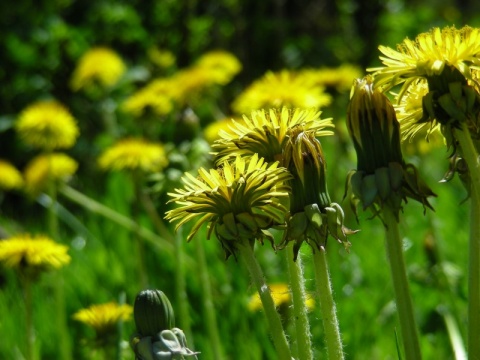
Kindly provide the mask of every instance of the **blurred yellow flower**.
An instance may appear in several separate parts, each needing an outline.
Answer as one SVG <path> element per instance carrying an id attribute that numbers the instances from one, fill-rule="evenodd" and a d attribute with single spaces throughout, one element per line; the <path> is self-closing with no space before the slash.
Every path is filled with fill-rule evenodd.
<path id="1" fill-rule="evenodd" d="M 269 284 L 269 288 L 276 308 L 283 305 L 290 306 L 291 304 L 291 292 L 287 283 L 275 283 L 270 285 Z M 262 310 L 263 306 L 259 294 L 255 292 L 250 298 L 248 304 L 248 309 L 253 312 L 254 311 Z M 314 298 L 308 295 L 304 302 L 309 310 L 314 309 L 315 303 Z"/>
<path id="2" fill-rule="evenodd" d="M 175 84 L 169 79 L 155 79 L 144 87 L 140 89 L 127 98 L 122 105 L 124 111 L 135 116 L 142 116 L 150 110 L 157 115 L 165 115 L 171 112 L 173 108 L 173 99 L 175 90 Z"/>
<path id="3" fill-rule="evenodd" d="M 4 160 L 0 160 L 0 189 L 7 190 L 17 189 L 22 187 L 24 183 L 23 177 L 19 170 L 18 170 L 10 163 Z"/>
<path id="4" fill-rule="evenodd" d="M 320 86 L 331 87 L 336 89 L 341 92 L 348 91 L 350 90 L 354 80 L 362 76 L 362 70 L 357 66 L 347 64 L 343 64 L 335 68 L 325 67 L 317 69 L 308 69 L 300 70 L 298 76 L 301 77 L 305 77 L 306 81 L 310 81 L 315 85 Z"/>
<path id="5" fill-rule="evenodd" d="M 73 146 L 79 134 L 79 130 L 74 118 L 64 106 L 55 100 L 37 101 L 22 111 L 15 125 L 16 130 L 24 143 L 41 149 L 50 150 L 64 148 L 68 148 Z"/>
<path id="6" fill-rule="evenodd" d="M 27 234 L 22 234 L 4 240 L 0 240 L 0 262 L 9 268 L 14 268 L 22 271 L 26 269 L 41 270 L 57 269 L 69 263 L 71 259 L 68 253 L 68 247 L 55 242 L 47 236 L 39 235 L 34 236 Z"/>
<path id="7" fill-rule="evenodd" d="M 236 113 L 243 114 L 256 110 L 287 107 L 305 109 L 317 109 L 329 105 L 333 98 L 328 94 L 324 92 L 324 87 L 316 84 L 312 79 L 296 72 L 285 70 L 278 72 L 268 72 L 261 78 L 255 81 L 249 86 L 236 98 L 232 104 L 232 108 Z"/>
<path id="8" fill-rule="evenodd" d="M 127 138 L 121 140 L 103 152 L 103 153 L 98 160 L 99 165 L 102 169 L 115 171 L 120 170 L 130 170 L 139 169 L 148 172 L 153 172 L 161 170 L 168 165 L 168 159 L 163 145 L 159 143 L 153 143 L 143 139 L 135 138 Z"/>
<path id="9" fill-rule="evenodd" d="M 75 173 L 78 167 L 78 163 L 73 159 L 67 155 L 62 153 L 54 153 L 50 154 L 46 154 L 40 155 L 32 159 L 26 166 L 24 171 L 25 185 L 27 191 L 33 195 L 35 195 L 46 188 L 49 180 L 60 181 L 65 181 Z"/>
<path id="10" fill-rule="evenodd" d="M 148 50 L 148 56 L 149 58 L 153 63 L 161 68 L 167 68 L 175 64 L 176 60 L 175 56 L 171 51 L 160 49 L 156 47 L 153 47 Z"/>
<path id="11" fill-rule="evenodd" d="M 76 91 L 94 84 L 98 84 L 104 87 L 110 87 L 116 84 L 125 72 L 126 70 L 126 66 L 121 58 L 117 53 L 110 49 L 105 47 L 94 47 L 85 53 L 80 59 L 73 73 L 70 85 L 74 91 Z"/>
<path id="12" fill-rule="evenodd" d="M 87 325 L 94 329 L 98 335 L 112 332 L 116 332 L 116 327 L 119 321 L 128 321 L 132 319 L 133 307 L 127 304 L 120 305 L 115 302 L 109 302 L 109 303 L 93 305 L 87 308 L 77 311 L 72 317 L 74 319 Z"/>
<path id="13" fill-rule="evenodd" d="M 220 50 L 216 50 L 203 54 L 197 61 L 194 66 L 201 69 L 209 70 L 213 81 L 218 84 L 223 85 L 229 83 L 236 74 L 242 70 L 242 66 L 239 60 L 232 54 L 228 52 Z"/>

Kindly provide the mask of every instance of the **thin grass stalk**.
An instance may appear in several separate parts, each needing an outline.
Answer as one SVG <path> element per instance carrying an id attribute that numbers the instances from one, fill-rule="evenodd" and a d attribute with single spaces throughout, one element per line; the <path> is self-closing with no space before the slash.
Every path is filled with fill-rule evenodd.
<path id="1" fill-rule="evenodd" d="M 306 300 L 303 271 L 302 257 L 300 252 L 298 255 L 296 261 L 293 261 L 292 251 L 293 243 L 285 252 L 289 278 L 290 288 L 292 292 L 293 307 L 296 339 L 297 355 L 299 360 L 309 360 L 313 359 L 310 326 L 308 319 L 308 312 L 306 304 Z"/>
<path id="2" fill-rule="evenodd" d="M 27 275 L 21 277 L 21 281 L 23 289 L 24 296 L 25 314 L 26 344 L 26 360 L 35 360 L 37 359 L 35 346 L 36 340 L 34 323 L 33 318 L 33 306 L 32 283 L 31 278 Z"/>
<path id="3" fill-rule="evenodd" d="M 421 355 L 417 329 L 407 275 L 405 262 L 403 254 L 403 247 L 399 232 L 397 220 L 392 210 L 386 205 L 382 211 L 383 219 L 385 226 L 387 255 L 389 261 L 397 308 L 406 359 L 413 360 L 421 359 Z"/>
<path id="4" fill-rule="evenodd" d="M 250 273 L 253 282 L 261 299 L 273 341 L 279 360 L 291 360 L 292 358 L 289 346 L 281 321 L 279 314 L 277 311 L 269 288 L 265 281 L 263 272 L 254 254 L 252 247 L 248 244 L 239 244 L 238 249 L 239 253 Z"/>
<path id="5" fill-rule="evenodd" d="M 480 166 L 478 153 L 471 138 L 467 125 L 463 122 L 462 129 L 455 132 L 455 135 L 459 142 L 462 150 L 462 155 L 466 162 L 469 170 L 470 178 L 470 195 L 471 199 L 470 220 L 469 257 L 468 278 L 468 337 L 467 342 L 469 359 L 480 359 L 480 343 L 478 340 L 478 334 L 480 334 L 480 240 Z"/>
<path id="6" fill-rule="evenodd" d="M 313 257 L 317 295 L 319 300 L 322 319 L 324 327 L 326 347 L 327 349 L 328 359 L 335 360 L 344 360 L 344 355 L 339 324 L 337 317 L 336 310 L 328 267 L 325 248 L 321 248 L 321 249 L 314 251 Z"/>
<path id="7" fill-rule="evenodd" d="M 215 359 L 224 359 L 221 341 L 219 333 L 218 326 L 212 294 L 212 290 L 210 278 L 203 244 L 199 241 L 195 241 L 198 268 L 201 286 L 202 288 L 202 296 L 203 308 L 205 312 L 206 324 L 208 336 L 212 351 Z"/>

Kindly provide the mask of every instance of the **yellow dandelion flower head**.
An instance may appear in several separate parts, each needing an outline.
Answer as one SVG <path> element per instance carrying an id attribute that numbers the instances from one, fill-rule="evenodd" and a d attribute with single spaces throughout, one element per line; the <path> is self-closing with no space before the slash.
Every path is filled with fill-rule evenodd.
<path id="1" fill-rule="evenodd" d="M 23 110 L 15 124 L 16 130 L 24 143 L 31 146 L 47 150 L 65 148 L 69 148 L 73 146 L 79 134 L 79 130 L 75 120 L 66 107 L 54 100 L 38 101 L 32 104 Z"/>
<path id="2" fill-rule="evenodd" d="M 198 178 L 186 173 L 182 180 L 185 185 L 185 189 L 178 189 L 168 194 L 172 199 L 168 202 L 175 202 L 181 206 L 167 212 L 166 217 L 169 221 L 178 221 L 176 229 L 195 218 L 200 217 L 192 228 L 187 238 L 188 241 L 195 235 L 204 223 L 209 223 L 208 239 L 214 229 L 224 248 L 229 246 L 226 242 L 234 242 L 246 239 L 250 240 L 263 237 L 262 231 L 276 224 L 283 223 L 286 209 L 279 199 L 288 196 L 288 186 L 284 184 L 292 177 L 286 169 L 278 166 L 278 162 L 269 165 L 256 154 L 248 159 L 237 157 L 233 163 L 225 162 L 221 168 L 207 170 L 200 168 Z"/>
<path id="3" fill-rule="evenodd" d="M 26 166 L 24 170 L 25 185 L 26 191 L 33 195 L 34 195 L 45 189 L 48 185 L 48 180 L 61 181 L 66 181 L 78 170 L 78 163 L 73 159 L 67 155 L 62 153 L 53 153 L 49 154 L 39 155 L 31 160 Z"/>
<path id="4" fill-rule="evenodd" d="M 148 172 L 153 172 L 161 170 L 168 165 L 168 159 L 163 145 L 159 143 L 155 143 L 139 138 L 127 138 L 119 141 L 102 153 L 98 160 L 99 165 L 102 169 L 115 171 L 122 170 L 132 170 L 139 169 Z"/>
<path id="5" fill-rule="evenodd" d="M 133 312 L 133 307 L 127 304 L 118 304 L 115 302 L 109 302 L 109 303 L 93 305 L 87 308 L 77 311 L 72 317 L 76 320 L 83 323 L 92 328 L 98 333 L 107 333 L 115 330 L 119 321 L 127 321 L 131 320 Z"/>
<path id="6" fill-rule="evenodd" d="M 39 235 L 21 234 L 4 240 L 0 240 L 0 263 L 3 263 L 6 267 L 21 270 L 26 268 L 38 270 L 44 270 L 57 269 L 69 263 L 71 259 L 68 253 L 68 247 L 57 243 L 48 237 L 43 235 Z"/>
<path id="7" fill-rule="evenodd" d="M 232 126 L 234 126 L 234 121 L 238 123 L 243 124 L 244 122 L 242 118 L 234 118 L 228 117 L 212 122 L 206 126 L 203 132 L 204 137 L 209 144 L 213 144 L 217 140 L 221 138 L 219 134 L 221 130 L 222 131 L 229 132 Z"/>
<path id="8" fill-rule="evenodd" d="M 375 72 L 375 86 L 387 90 L 400 83 L 404 83 L 400 92 L 400 98 L 412 82 L 419 78 L 424 78 L 442 74 L 444 68 L 454 68 L 468 80 L 472 80 L 472 69 L 478 70 L 480 66 L 480 29 L 467 26 L 457 30 L 454 26 L 441 29 L 436 27 L 430 31 L 418 35 L 415 40 L 405 39 L 395 50 L 385 46 L 379 46 L 379 50 L 384 54 L 380 58 L 385 66 L 367 70 Z"/>
<path id="9" fill-rule="evenodd" d="M 341 92 L 344 92 L 351 89 L 352 83 L 354 80 L 362 76 L 362 70 L 357 66 L 349 64 L 343 64 L 338 67 L 333 68 L 329 67 L 325 67 L 317 69 L 304 69 L 299 72 L 299 76 L 304 77 L 314 85 L 334 88 Z"/>
<path id="10" fill-rule="evenodd" d="M 72 75 L 71 84 L 72 89 L 76 91 L 94 84 L 98 84 L 104 87 L 110 87 L 116 84 L 126 71 L 126 65 L 118 54 L 114 51 L 106 47 L 94 47 L 86 52 L 80 59 Z"/>
<path id="11" fill-rule="evenodd" d="M 165 115 L 170 113 L 173 109 L 173 105 L 172 100 L 175 94 L 175 89 L 171 80 L 167 79 L 156 79 L 137 91 L 125 100 L 121 108 L 126 112 L 138 117 L 144 115 L 150 111 L 157 115 Z"/>
<path id="12" fill-rule="evenodd" d="M 7 190 L 11 190 L 20 188 L 24 185 L 24 181 L 21 172 L 14 167 L 10 162 L 0 159 L 0 189 Z"/>
<path id="13" fill-rule="evenodd" d="M 290 130 L 298 126 L 302 127 L 304 131 L 313 131 L 316 136 L 324 136 L 334 134 L 329 128 L 334 128 L 331 118 L 323 119 L 320 118 L 321 112 L 313 109 L 307 110 L 297 109 L 293 110 L 285 107 L 280 110 L 278 109 L 262 110 L 253 111 L 250 116 L 243 116 L 244 123 L 233 121 L 233 125 L 230 132 L 220 130 L 219 134 L 221 139 L 216 141 L 212 146 L 214 152 L 216 164 L 237 156 L 250 156 L 257 153 L 267 161 L 280 161 Z"/>
<path id="14" fill-rule="evenodd" d="M 204 54 L 199 58 L 195 64 L 195 67 L 209 71 L 215 83 L 222 85 L 229 83 L 236 74 L 242 70 L 242 66 L 239 60 L 232 54 L 226 51 L 220 50 L 215 50 Z"/>
<path id="15" fill-rule="evenodd" d="M 236 98 L 232 104 L 232 109 L 237 113 L 241 114 L 248 113 L 254 110 L 287 107 L 307 109 L 314 108 L 318 109 L 331 103 L 332 97 L 324 91 L 324 87 L 314 83 L 311 78 L 296 73 L 285 69 L 279 72 L 268 72 L 261 78 L 255 81 L 249 86 Z"/>
<path id="16" fill-rule="evenodd" d="M 153 47 L 148 50 L 148 56 L 149 58 L 153 63 L 161 68 L 168 68 L 174 65 L 176 61 L 176 57 L 175 56 L 171 51 L 163 49 L 161 49 L 157 47 Z"/>
<path id="17" fill-rule="evenodd" d="M 291 292 L 288 284 L 284 283 L 273 283 L 268 286 L 270 290 L 275 307 L 279 307 L 283 305 L 290 306 L 291 302 Z M 251 311 L 257 311 L 262 309 L 263 307 L 259 294 L 255 292 L 249 299 L 247 307 Z M 315 304 L 314 300 L 310 295 L 305 299 L 305 303 L 308 309 L 313 309 Z"/>

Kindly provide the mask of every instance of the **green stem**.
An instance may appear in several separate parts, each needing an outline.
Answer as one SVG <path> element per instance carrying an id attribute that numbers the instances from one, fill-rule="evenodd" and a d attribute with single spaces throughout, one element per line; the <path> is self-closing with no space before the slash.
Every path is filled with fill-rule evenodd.
<path id="1" fill-rule="evenodd" d="M 317 294 L 320 303 L 320 307 L 325 334 L 325 339 L 328 355 L 328 359 L 332 359 L 339 360 L 344 359 L 343 349 L 340 331 L 336 313 L 336 307 L 334 302 L 325 249 L 321 248 L 313 253 Z"/>
<path id="2" fill-rule="evenodd" d="M 152 200 L 149 195 L 142 191 L 140 195 L 141 197 L 140 199 L 145 210 L 157 232 L 159 235 L 174 245 L 175 239 L 163 220 L 158 213 Z"/>
<path id="3" fill-rule="evenodd" d="M 213 299 L 212 298 L 212 289 L 206 259 L 204 245 L 199 241 L 195 241 L 199 273 L 202 290 L 202 295 L 203 307 L 205 312 L 206 324 L 210 342 L 215 359 L 224 359 L 217 323 Z"/>
<path id="4" fill-rule="evenodd" d="M 287 265 L 289 274 L 290 286 L 292 292 L 293 306 L 295 325 L 297 352 L 298 360 L 309 360 L 313 359 L 310 328 L 307 313 L 305 289 L 301 254 L 299 253 L 296 261 L 293 261 L 293 243 L 285 251 Z"/>
<path id="5" fill-rule="evenodd" d="M 33 305 L 32 286 L 32 282 L 29 276 L 22 276 L 22 282 L 24 294 L 25 312 L 26 329 L 27 345 L 27 353 L 26 360 L 36 360 L 35 343 L 35 330 L 33 320 Z"/>
<path id="6" fill-rule="evenodd" d="M 68 199 L 82 206 L 92 212 L 100 215 L 120 225 L 126 229 L 133 231 L 137 230 L 138 234 L 145 240 L 159 248 L 164 252 L 165 252 L 169 255 L 174 255 L 174 247 L 171 243 L 147 229 L 143 227 L 137 228 L 139 224 L 127 217 L 100 203 L 88 197 L 74 189 L 66 185 L 64 185 L 59 188 L 59 192 Z M 189 263 L 194 261 L 190 258 L 185 258 Z"/>
<path id="7" fill-rule="evenodd" d="M 143 239 L 140 235 L 141 230 L 140 219 L 140 209 L 137 203 L 141 202 L 142 194 L 142 190 L 141 186 L 142 182 L 142 174 L 138 173 L 132 173 L 132 180 L 135 192 L 135 199 L 132 210 L 132 216 L 134 221 L 136 225 L 133 231 L 134 235 L 134 240 L 136 248 L 137 254 L 137 264 L 139 276 L 139 281 L 142 289 L 147 289 L 149 281 L 148 278 L 148 273 L 146 263 L 145 248 L 145 244 Z"/>
<path id="8" fill-rule="evenodd" d="M 459 142 L 462 152 L 462 156 L 465 160 L 469 169 L 470 181 L 470 194 L 471 198 L 470 221 L 469 258 L 468 281 L 468 339 L 467 339 L 469 359 L 480 359 L 480 343 L 478 340 L 478 334 L 480 334 L 480 240 L 480 170 L 479 157 L 470 135 L 466 124 L 464 123 L 461 130 L 456 131 L 455 135 Z"/>
<path id="9" fill-rule="evenodd" d="M 421 355 L 413 307 L 406 270 L 405 260 L 403 254 L 403 247 L 399 232 L 397 220 L 393 211 L 387 205 L 382 209 L 383 220 L 385 225 L 386 237 L 386 245 L 388 258 L 390 266 L 396 301 L 396 305 L 399 317 L 400 325 L 403 341 L 406 359 L 412 360 L 421 359 Z"/>
<path id="10" fill-rule="evenodd" d="M 184 259 L 183 240 L 181 229 L 179 229 L 175 241 L 175 289 L 177 302 L 178 316 L 176 316 L 180 323 L 180 327 L 183 331 L 189 344 L 189 348 L 193 350 L 194 349 L 193 336 L 191 325 L 187 291 Z"/>
<path id="11" fill-rule="evenodd" d="M 252 247 L 248 244 L 240 244 L 238 247 L 239 252 L 249 271 L 253 282 L 256 287 L 263 305 L 263 306 L 273 340 L 274 345 L 276 349 L 279 360 L 291 360 L 292 356 L 290 350 L 283 328 L 280 317 L 276 309 L 270 290 L 265 281 L 263 273 L 259 264 L 254 255 Z"/>

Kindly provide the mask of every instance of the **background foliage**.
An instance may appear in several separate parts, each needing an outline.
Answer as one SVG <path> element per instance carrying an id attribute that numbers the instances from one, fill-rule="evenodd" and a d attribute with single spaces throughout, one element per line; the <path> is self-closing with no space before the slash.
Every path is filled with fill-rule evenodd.
<path id="1" fill-rule="evenodd" d="M 51 96 L 67 105 L 78 121 L 82 136 L 70 153 L 81 165 L 71 185 L 128 217 L 135 207 L 133 187 L 124 173 L 100 173 L 95 163 L 100 151 L 114 140 L 101 121 L 106 106 L 116 112 L 122 134 L 134 133 L 136 124 L 117 109 L 118 102 L 149 79 L 176 69 L 158 69 L 148 54 L 153 47 L 172 51 L 177 58 L 176 68 L 186 67 L 206 51 L 219 48 L 232 52 L 240 59 L 244 69 L 219 95 L 217 105 L 223 114 L 231 115 L 230 102 L 243 88 L 270 69 L 333 66 L 349 62 L 363 68 L 379 64 L 377 46 L 381 44 L 393 47 L 406 37 L 412 38 L 434 26 L 462 25 L 480 26 L 480 3 L 473 1 L 354 1 L 223 0 L 217 1 L 174 0 L 90 1 L 56 0 L 28 1 L 0 2 L 0 155 L 22 169 L 34 153 L 18 141 L 12 126 L 20 111 L 34 101 Z M 422 334 L 422 349 L 426 359 L 453 357 L 441 308 L 448 308 L 454 313 L 463 336 L 466 309 L 467 203 L 460 204 L 467 197 L 457 178 L 448 184 L 438 184 L 448 166 L 446 149 L 438 147 L 418 153 L 421 144 L 406 144 L 405 155 L 416 165 L 438 196 L 433 202 L 436 211 L 422 215 L 423 209 L 414 203 L 406 205 L 401 229 L 405 235 L 408 231 L 406 258 L 412 281 L 412 291 Z M 383 229 L 378 219 L 368 220 L 369 214 L 360 213 L 360 224 L 349 211 L 347 225 L 362 231 L 350 239 L 353 245 L 349 254 L 332 242 L 327 250 L 347 359 L 396 359 L 395 331 L 397 324 L 393 307 L 393 297 L 384 250 Z M 71 246 L 72 264 L 64 269 L 68 315 L 93 303 L 109 302 L 124 293 L 130 304 L 139 290 L 135 268 L 130 232 L 61 198 L 59 203 L 77 218 L 78 223 L 62 217 L 62 239 Z M 274 359 L 262 313 L 246 311 L 249 295 L 253 293 L 247 272 L 233 259 L 224 262 L 218 242 L 199 236 L 193 240 L 205 246 L 225 353 L 229 359 Z M 95 45 L 109 46 L 120 54 L 129 67 L 127 81 L 105 97 L 94 99 L 71 90 L 69 83 L 75 64 L 84 52 Z M 348 93 L 334 92 L 335 104 L 322 110 L 325 117 L 333 115 L 337 130 L 336 136 L 322 141 L 329 167 L 330 191 L 334 201 L 341 202 L 345 176 L 355 165 L 355 158 L 345 136 L 344 121 Z M 23 309 L 18 281 L 12 272 L 0 270 L 0 359 L 18 359 L 25 341 L 22 329 Z M 0 230 L 3 237 L 19 231 L 44 231 L 45 206 L 17 191 L 0 194 Z M 55 322 L 50 321 L 53 304 L 51 292 L 55 278 L 47 274 L 36 288 L 35 319 L 43 359 L 57 359 Z M 201 308 L 197 300 L 201 291 L 195 268 L 193 264 L 186 269 L 194 337 L 191 346 L 202 352 L 201 359 L 211 359 Z M 174 138 L 176 159 L 171 160 L 170 175 L 196 169 L 199 162 L 208 163 L 207 149 L 191 144 L 192 136 L 183 128 Z M 146 260 L 152 287 L 161 288 L 175 303 L 173 288 L 175 265 L 173 259 L 154 246 L 149 246 Z M 285 282 L 283 258 L 266 246 L 257 250 L 271 282 Z M 90 330 L 69 318 L 70 337 L 74 340 L 74 359 L 90 358 L 85 341 L 92 336 Z M 310 314 L 317 358 L 322 358 L 323 340 L 319 314 L 315 310 Z M 206 104 L 195 109 L 201 127 L 216 119 Z M 313 271 L 307 259 L 311 249 L 304 247 L 308 289 L 313 289 Z M 165 196 L 160 195 L 155 199 L 158 213 L 166 212 Z M 183 247 L 189 257 L 196 258 L 194 243 Z M 141 215 L 142 225 L 154 229 L 148 218 Z M 125 341 L 133 330 L 132 324 L 126 324 Z M 127 348 L 125 359 L 134 358 Z"/>

